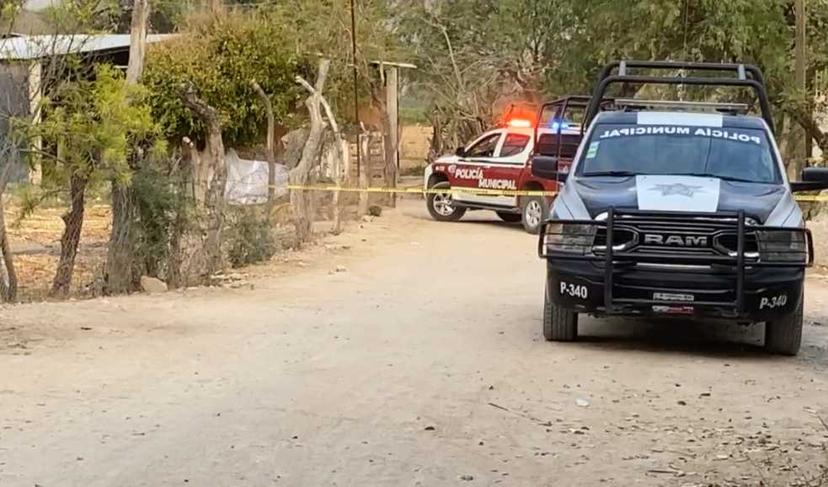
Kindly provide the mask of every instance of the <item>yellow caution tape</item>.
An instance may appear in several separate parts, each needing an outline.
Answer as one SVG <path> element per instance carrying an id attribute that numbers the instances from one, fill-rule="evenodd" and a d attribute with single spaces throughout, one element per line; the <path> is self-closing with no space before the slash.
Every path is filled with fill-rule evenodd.
<path id="1" fill-rule="evenodd" d="M 461 187 L 430 189 L 419 187 L 386 188 L 376 187 L 369 187 L 365 188 L 336 186 L 330 185 L 288 185 L 287 190 L 312 191 L 347 192 L 416 194 L 471 194 L 491 196 L 554 196 L 558 193 L 555 191 L 531 190 L 506 190 L 479 188 Z"/>
<path id="2" fill-rule="evenodd" d="M 825 196 L 821 195 L 798 195 L 793 198 L 797 201 L 804 202 L 823 202 L 828 201 L 828 195 Z"/>
<path id="3" fill-rule="evenodd" d="M 557 191 L 529 190 L 505 190 L 467 187 L 435 188 L 426 189 L 421 187 L 408 187 L 394 188 L 372 187 L 363 188 L 328 185 L 287 185 L 288 190 L 339 192 L 398 194 L 470 194 L 490 196 L 557 196 Z M 797 202 L 828 202 L 828 195 L 799 195 L 794 197 Z"/>

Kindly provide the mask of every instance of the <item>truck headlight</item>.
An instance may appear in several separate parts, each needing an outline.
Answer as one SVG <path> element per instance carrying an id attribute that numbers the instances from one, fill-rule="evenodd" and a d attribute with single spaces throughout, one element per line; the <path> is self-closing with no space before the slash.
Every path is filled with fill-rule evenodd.
<path id="1" fill-rule="evenodd" d="M 571 223 L 557 222 L 549 222 L 545 228 L 544 243 L 547 252 L 559 252 L 574 253 L 582 255 L 586 254 L 591 248 L 593 244 L 597 230 L 594 224 Z"/>
<path id="2" fill-rule="evenodd" d="M 809 258 L 809 247 L 808 235 L 803 229 L 794 229 L 786 230 L 780 229 L 776 230 L 757 230 L 756 235 L 760 259 L 763 261 L 776 262 L 808 263 Z"/>

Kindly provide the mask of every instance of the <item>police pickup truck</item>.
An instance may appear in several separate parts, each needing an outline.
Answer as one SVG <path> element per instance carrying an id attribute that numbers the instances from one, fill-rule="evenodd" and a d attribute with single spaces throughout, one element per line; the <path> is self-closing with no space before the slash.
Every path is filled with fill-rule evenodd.
<path id="1" fill-rule="evenodd" d="M 650 315 L 724 319 L 746 324 L 765 323 L 765 348 L 772 353 L 796 355 L 802 339 L 804 270 L 814 262 L 812 241 L 792 192 L 828 188 L 828 172 L 821 168 L 805 168 L 801 182 L 789 183 L 773 133 L 773 122 L 761 71 L 747 65 L 628 61 L 605 66 L 584 117 L 585 134 L 568 172 L 558 173 L 556 155 L 543 152 L 545 134 L 539 134 L 532 165 L 534 175 L 566 182 L 541 230 L 538 254 L 548 262 L 543 315 L 543 334 L 547 340 L 566 341 L 577 339 L 579 313 L 598 315 Z M 711 86 L 750 89 L 756 96 L 762 116 L 747 116 L 747 105 L 630 100 L 615 99 L 612 110 L 600 109 L 608 88 L 611 84 Z M 629 72 L 642 69 L 671 75 L 634 75 Z M 676 72 L 705 74 L 675 77 Z"/>
<path id="2" fill-rule="evenodd" d="M 584 96 L 570 96 L 547 104 L 535 120 L 524 118 L 510 118 L 504 126 L 485 132 L 466 146 L 458 148 L 455 154 L 442 156 L 426 167 L 423 182 L 427 191 L 426 204 L 430 214 L 436 221 L 457 221 L 469 210 L 492 210 L 505 222 L 522 222 L 526 232 L 537 234 L 548 212 L 552 197 L 559 188 L 559 183 L 554 179 L 535 177 L 532 172 L 530 156 L 533 152 L 536 133 L 556 135 L 554 152 L 558 163 L 557 171 L 565 172 L 581 141 L 581 123 L 589 98 Z"/>

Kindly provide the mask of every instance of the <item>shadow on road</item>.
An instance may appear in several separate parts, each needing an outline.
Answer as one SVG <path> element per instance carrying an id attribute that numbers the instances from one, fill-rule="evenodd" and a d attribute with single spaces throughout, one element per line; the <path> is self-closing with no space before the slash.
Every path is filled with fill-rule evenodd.
<path id="1" fill-rule="evenodd" d="M 617 350 L 629 350 L 655 352 L 676 352 L 716 358 L 765 358 L 772 360 L 777 359 L 765 353 L 762 347 L 764 325 L 741 326 L 733 324 L 707 321 L 643 319 L 629 319 L 609 318 L 607 319 L 585 319 L 579 325 L 579 342 L 583 347 Z"/>
<path id="2" fill-rule="evenodd" d="M 641 351 L 657 353 L 684 353 L 701 357 L 766 360 L 770 362 L 794 360 L 788 357 L 770 355 L 763 350 L 764 324 L 744 326 L 726 322 L 658 319 L 586 318 L 579 323 L 578 345 L 592 349 Z M 810 362 L 828 369 L 828 334 L 824 327 L 806 325 L 803 334 L 803 345 L 795 360 Z"/>
<path id="3" fill-rule="evenodd" d="M 485 211 L 479 212 L 479 215 L 465 216 L 460 220 L 456 222 L 437 222 L 427 214 L 416 211 L 408 211 L 403 214 L 414 219 L 439 223 L 445 225 L 468 225 L 494 227 L 508 229 L 525 233 L 521 222 L 513 223 L 505 222 L 499 219 L 492 213 L 492 217 L 488 217 Z"/>

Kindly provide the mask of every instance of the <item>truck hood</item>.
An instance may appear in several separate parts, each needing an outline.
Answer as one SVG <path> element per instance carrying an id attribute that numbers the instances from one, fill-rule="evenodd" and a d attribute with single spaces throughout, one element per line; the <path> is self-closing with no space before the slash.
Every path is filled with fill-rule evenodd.
<path id="1" fill-rule="evenodd" d="M 460 159 L 457 155 L 451 154 L 447 154 L 439 157 L 433 162 L 438 163 L 444 163 L 448 164 L 457 163 Z"/>
<path id="2" fill-rule="evenodd" d="M 763 224 L 783 198 L 789 194 L 786 187 L 780 184 L 751 183 L 727 181 L 716 178 L 684 176 L 640 175 L 627 177 L 606 177 L 572 178 L 567 182 L 568 190 L 574 190 L 575 196 L 579 198 L 592 219 L 606 211 L 609 207 L 646 210 L 705 212 L 745 210 L 745 214 Z"/>

